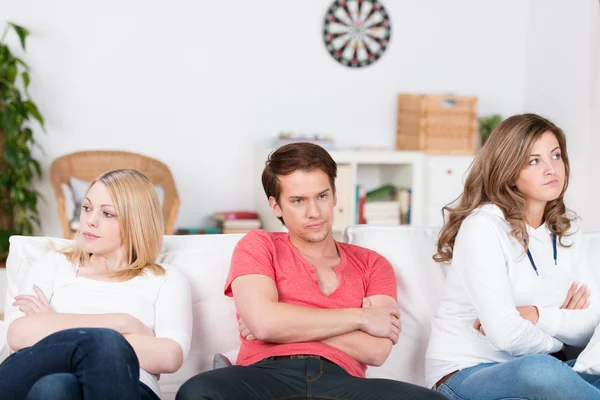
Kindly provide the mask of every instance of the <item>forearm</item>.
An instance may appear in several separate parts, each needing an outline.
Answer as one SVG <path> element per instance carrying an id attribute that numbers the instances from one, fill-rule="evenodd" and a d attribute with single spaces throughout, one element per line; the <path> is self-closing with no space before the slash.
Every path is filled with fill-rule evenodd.
<path id="1" fill-rule="evenodd" d="M 591 338 L 600 320 L 600 310 L 593 308 L 579 310 L 557 309 L 538 307 L 540 317 L 536 325 L 543 331 L 566 344 L 578 347 L 585 347 Z"/>
<path id="2" fill-rule="evenodd" d="M 7 335 L 7 341 L 10 348 L 14 351 L 31 346 L 52 333 L 67 329 L 84 327 L 93 328 L 106 328 L 113 329 L 121 333 L 129 333 L 127 327 L 125 314 L 75 314 L 53 313 L 37 313 L 31 315 L 22 317 L 17 319 L 10 324 Z"/>
<path id="3" fill-rule="evenodd" d="M 278 302 L 271 302 L 264 308 L 256 318 L 250 330 L 257 339 L 275 343 L 290 343 L 312 341 L 317 341 L 351 332 L 361 328 L 361 309 L 354 308 L 340 309 L 322 309 L 306 307 Z"/>
<path id="4" fill-rule="evenodd" d="M 133 348 L 139 360 L 140 368 L 152 374 L 173 373 L 177 371 L 183 363 L 183 353 L 181 347 L 175 341 L 165 338 L 157 338 L 149 336 L 136 334 L 125 334 L 124 336 Z"/>
<path id="5" fill-rule="evenodd" d="M 370 334 L 360 331 L 351 332 L 321 340 L 321 342 L 336 348 L 344 352 L 357 361 L 363 364 L 373 366 L 378 366 L 382 365 L 390 354 L 393 344 L 391 340 L 387 338 L 380 338 L 372 336 Z"/>

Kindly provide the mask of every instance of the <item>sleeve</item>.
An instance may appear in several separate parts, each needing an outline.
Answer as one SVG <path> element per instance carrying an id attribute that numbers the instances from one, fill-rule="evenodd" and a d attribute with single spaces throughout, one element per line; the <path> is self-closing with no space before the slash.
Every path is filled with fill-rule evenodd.
<path id="1" fill-rule="evenodd" d="M 377 295 L 386 295 L 391 297 L 395 300 L 397 300 L 397 288 L 396 277 L 392 266 L 388 260 L 379 254 L 371 251 L 372 265 L 366 292 L 366 297 Z"/>
<path id="2" fill-rule="evenodd" d="M 469 298 L 492 346 L 513 356 L 518 356 L 541 353 L 547 354 L 560 350 L 562 343 L 543 331 L 538 327 L 520 316 L 513 299 L 512 289 L 507 273 L 505 256 L 498 233 L 491 222 L 484 216 L 475 215 L 464 219 L 456 239 L 453 254 L 452 268 L 456 268 Z"/>
<path id="3" fill-rule="evenodd" d="M 178 270 L 169 266 L 165 266 L 167 273 L 166 277 L 161 285 L 159 293 L 155 305 L 155 323 L 154 330 L 156 338 L 168 338 L 178 343 L 182 350 L 185 361 L 190 351 L 192 330 L 192 308 L 191 291 L 189 283 L 185 276 Z"/>
<path id="4" fill-rule="evenodd" d="M 17 294 L 21 294 L 36 295 L 32 287 L 36 285 L 41 289 L 50 303 L 54 292 L 54 285 L 58 271 L 58 267 L 61 262 L 65 264 L 65 259 L 63 255 L 54 250 L 49 250 L 39 258 L 33 261 L 28 265 L 22 265 L 17 284 Z M 7 299 L 6 310 L 6 328 L 15 320 L 26 315 L 18 309 L 18 307 L 12 306 L 14 299 Z"/>
<path id="5" fill-rule="evenodd" d="M 272 241 L 266 232 L 259 230 L 255 230 L 248 233 L 239 241 L 234 250 L 231 260 L 229 273 L 226 282 L 224 290 L 225 295 L 231 297 L 233 296 L 231 285 L 236 278 L 241 276 L 255 274 L 264 275 L 271 278 L 275 283 L 276 279 L 274 265 L 274 249 Z"/>
<path id="6" fill-rule="evenodd" d="M 567 344 L 578 347 L 586 347 L 600 321 L 600 286 L 592 268 L 592 262 L 585 248 L 585 241 L 582 233 L 578 232 L 573 235 L 572 247 L 563 249 L 567 252 L 575 251 L 573 270 L 577 271 L 574 278 L 578 283 L 587 285 L 590 290 L 590 305 L 587 309 L 579 310 L 568 310 L 557 307 L 538 307 L 539 315 L 537 326 L 545 332 Z"/>

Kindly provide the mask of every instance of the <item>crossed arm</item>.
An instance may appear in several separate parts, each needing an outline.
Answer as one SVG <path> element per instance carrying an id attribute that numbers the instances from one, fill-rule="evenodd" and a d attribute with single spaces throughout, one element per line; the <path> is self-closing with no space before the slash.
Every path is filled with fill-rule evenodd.
<path id="1" fill-rule="evenodd" d="M 231 286 L 240 321 L 240 332 L 247 341 L 255 339 L 277 343 L 289 343 L 313 341 L 319 341 L 343 351 L 356 360 L 367 365 L 381 365 L 389 355 L 392 345 L 397 343 L 401 329 L 399 309 L 396 302 L 391 296 L 379 295 L 370 297 L 364 304 L 363 308 L 329 309 L 321 309 L 278 302 L 278 291 L 272 279 L 264 275 L 253 274 L 238 277 L 233 281 Z"/>
<path id="2" fill-rule="evenodd" d="M 7 340 L 9 347 L 15 351 L 31 346 L 51 334 L 66 329 L 86 327 L 91 328 L 109 328 L 121 333 L 133 348 L 138 358 L 141 368 L 152 374 L 171 373 L 177 371 L 183 363 L 185 354 L 180 343 L 172 339 L 164 337 L 156 337 L 155 332 L 133 316 L 123 313 L 89 314 L 71 314 L 54 312 L 43 291 L 39 287 L 34 286 L 35 295 L 23 294 L 15 297 L 15 302 L 13 306 L 18 308 L 24 315 L 16 319 L 9 325 Z M 189 293 L 182 290 L 179 293 L 183 304 L 189 301 Z M 177 312 L 189 312 L 189 330 L 191 334 L 191 310 L 182 309 Z M 156 304 L 157 309 L 166 308 L 167 304 L 161 305 L 160 297 Z"/>

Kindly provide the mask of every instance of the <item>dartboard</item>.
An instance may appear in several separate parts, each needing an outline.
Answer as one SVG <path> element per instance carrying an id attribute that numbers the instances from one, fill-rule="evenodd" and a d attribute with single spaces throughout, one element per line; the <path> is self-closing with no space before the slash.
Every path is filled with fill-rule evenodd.
<path id="1" fill-rule="evenodd" d="M 383 54 L 390 40 L 391 28 L 389 17 L 383 5 L 378 0 L 337 0 L 332 3 L 325 16 L 323 34 L 324 41 L 327 49 L 334 59 L 346 66 L 356 68 L 367 66 L 377 61 Z"/>

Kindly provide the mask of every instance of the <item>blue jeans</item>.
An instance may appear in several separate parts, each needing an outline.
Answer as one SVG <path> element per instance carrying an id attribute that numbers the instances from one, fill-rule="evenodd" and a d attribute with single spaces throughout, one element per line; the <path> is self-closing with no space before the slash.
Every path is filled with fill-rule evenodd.
<path id="1" fill-rule="evenodd" d="M 121 334 L 111 329 L 87 328 L 77 328 L 60 331 L 48 336 L 32 346 L 15 352 L 0 365 L 0 397 L 8 399 L 26 399 L 31 400 L 54 399 L 75 400 L 84 399 L 88 400 L 123 399 L 158 399 L 155 393 L 145 385 L 139 381 L 139 362 L 133 349 Z"/>
<path id="2" fill-rule="evenodd" d="M 512 361 L 501 363 L 486 363 L 462 370 L 458 372 L 437 388 L 437 392 L 452 400 L 497 400 L 502 399 L 555 400 L 585 400 L 600 399 L 600 376 L 578 373 L 571 368 L 575 361 L 563 362 L 549 355 L 538 354 L 520 357 Z"/>

